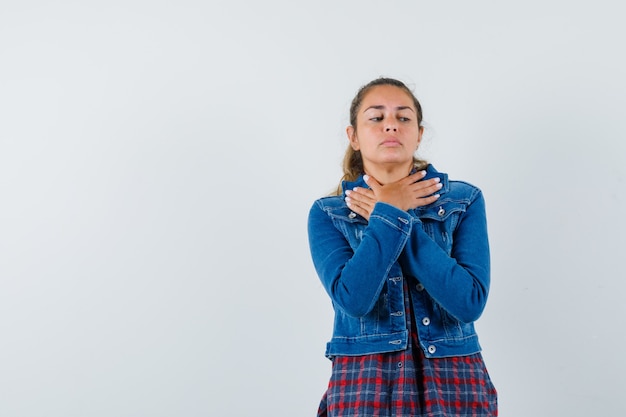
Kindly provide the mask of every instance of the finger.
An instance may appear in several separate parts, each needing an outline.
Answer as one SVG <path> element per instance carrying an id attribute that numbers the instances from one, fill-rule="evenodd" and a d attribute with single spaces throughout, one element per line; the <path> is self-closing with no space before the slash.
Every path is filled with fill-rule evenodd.
<path id="1" fill-rule="evenodd" d="M 369 215 L 370 217 L 371 210 L 367 208 L 367 206 L 360 202 L 352 199 L 351 197 L 346 197 L 345 200 L 347 205 L 349 209 L 355 213 L 360 215 L 366 219 L 369 220 Z"/>
<path id="2" fill-rule="evenodd" d="M 438 178 L 435 178 L 424 181 L 421 181 L 413 184 L 412 189 L 415 192 L 421 192 L 423 195 L 427 195 L 437 191 L 442 188 L 441 180 Z"/>
<path id="3" fill-rule="evenodd" d="M 413 183 L 413 187 L 417 189 L 422 188 L 428 187 L 441 182 L 441 180 L 439 177 L 435 177 L 427 180 L 423 180 Z"/>
<path id="4" fill-rule="evenodd" d="M 426 170 L 422 170 L 415 173 L 408 176 L 409 177 L 404 178 L 404 180 L 410 183 L 415 183 L 421 180 L 426 176 Z"/>
<path id="5" fill-rule="evenodd" d="M 372 190 L 361 187 L 356 187 L 352 190 L 347 190 L 346 195 L 355 203 L 362 207 L 371 211 L 378 200 L 377 200 L 376 196 Z"/>
<path id="6" fill-rule="evenodd" d="M 366 183 L 371 189 L 375 191 L 379 189 L 381 186 L 379 182 L 374 178 L 368 175 L 364 175 L 363 178 Z"/>
<path id="7" fill-rule="evenodd" d="M 437 194 L 428 197 L 418 198 L 416 201 L 416 203 L 414 208 L 419 207 L 425 206 L 433 203 L 439 199 L 441 195 Z"/>
<path id="8" fill-rule="evenodd" d="M 393 183 L 402 186 L 409 186 L 422 180 L 426 174 L 426 171 L 419 171 L 416 173 L 414 173 L 398 180 Z"/>
<path id="9" fill-rule="evenodd" d="M 376 196 L 373 190 L 361 187 L 356 187 L 352 190 L 347 190 L 345 195 L 349 195 L 355 200 L 357 200 L 363 203 L 373 204 L 377 201 Z"/>

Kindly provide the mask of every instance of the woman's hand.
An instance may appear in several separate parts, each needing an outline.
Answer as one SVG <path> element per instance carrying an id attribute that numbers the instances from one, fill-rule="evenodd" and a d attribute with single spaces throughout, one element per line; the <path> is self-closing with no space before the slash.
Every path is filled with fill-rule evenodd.
<path id="1" fill-rule="evenodd" d="M 439 190 L 442 186 L 439 178 L 434 178 L 427 180 L 421 180 L 426 174 L 425 170 L 416 173 L 389 184 L 382 185 L 373 178 L 366 175 L 364 178 L 370 189 L 359 187 L 346 191 L 346 202 L 351 210 L 368 220 L 376 202 L 384 202 L 405 211 L 430 204 L 439 198 L 439 194 L 432 194 Z"/>

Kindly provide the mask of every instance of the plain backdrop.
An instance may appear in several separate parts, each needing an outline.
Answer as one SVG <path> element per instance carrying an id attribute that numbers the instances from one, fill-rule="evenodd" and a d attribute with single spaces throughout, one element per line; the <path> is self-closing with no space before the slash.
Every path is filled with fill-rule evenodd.
<path id="1" fill-rule="evenodd" d="M 400 78 L 412 88 L 423 105 L 427 134 L 420 153 L 440 170 L 479 186 L 486 196 L 492 256 L 492 289 L 487 309 L 477 325 L 487 365 L 499 393 L 501 417 L 626 415 L 622 391 L 626 385 L 625 326 L 626 170 L 626 59 L 623 46 L 626 31 L 617 1 L 309 1 L 81 1 L 0 1 L 0 416 L 7 417 L 313 416 L 328 381 L 331 363 L 322 355 L 331 333 L 332 309 L 311 263 L 305 227 L 311 202 L 333 189 L 339 180 L 350 101 L 359 87 L 379 75 Z"/>

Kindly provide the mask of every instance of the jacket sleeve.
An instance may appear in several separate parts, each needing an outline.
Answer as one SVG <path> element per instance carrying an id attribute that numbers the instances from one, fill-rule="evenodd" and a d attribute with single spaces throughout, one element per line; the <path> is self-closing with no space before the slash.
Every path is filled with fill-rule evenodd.
<path id="1" fill-rule="evenodd" d="M 462 215 L 452 237 L 453 242 L 450 256 L 425 232 L 419 219 L 413 218 L 414 223 L 410 237 L 399 260 L 404 272 L 414 276 L 422 283 L 431 297 L 451 315 L 462 322 L 471 322 L 476 320 L 483 312 L 487 299 L 490 281 L 490 261 L 484 198 L 478 189 L 466 210 Z"/>
<path id="2" fill-rule="evenodd" d="M 331 298 L 336 308 L 341 308 L 346 314 L 356 317 L 364 316 L 372 310 L 379 296 L 389 271 L 400 255 L 410 234 L 412 225 L 411 216 L 405 212 L 385 203 L 377 203 L 364 230 L 360 243 L 354 251 L 342 231 L 338 229 L 329 215 L 324 211 L 318 199 L 310 210 L 308 222 L 308 231 L 310 248 L 314 265 L 325 289 Z M 349 231 L 351 225 L 345 224 Z"/>

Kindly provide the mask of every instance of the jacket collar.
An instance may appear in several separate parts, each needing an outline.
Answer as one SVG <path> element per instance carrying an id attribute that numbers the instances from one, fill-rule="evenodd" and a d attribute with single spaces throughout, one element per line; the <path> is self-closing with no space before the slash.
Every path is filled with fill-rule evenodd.
<path id="1" fill-rule="evenodd" d="M 434 178 L 439 177 L 441 181 L 442 187 L 437 193 L 441 195 L 449 191 L 449 184 L 448 175 L 437 171 L 432 164 L 429 164 L 426 169 L 426 175 L 424 178 L 425 180 Z M 343 181 L 342 184 L 343 193 L 345 196 L 345 191 L 353 189 L 354 187 L 358 187 L 369 188 L 363 179 L 363 175 L 361 175 L 354 181 Z M 411 171 L 411 175 L 412 174 L 418 171 L 415 169 Z"/>

